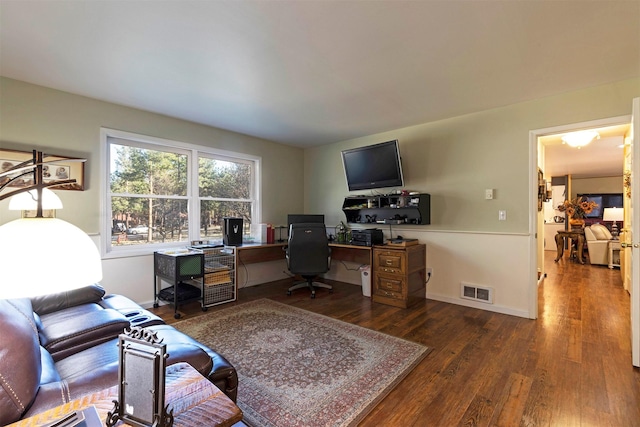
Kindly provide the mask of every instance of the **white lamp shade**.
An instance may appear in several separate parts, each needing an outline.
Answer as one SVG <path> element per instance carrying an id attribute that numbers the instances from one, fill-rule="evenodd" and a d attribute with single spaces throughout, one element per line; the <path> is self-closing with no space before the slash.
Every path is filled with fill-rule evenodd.
<path id="1" fill-rule="evenodd" d="M 624 209 L 622 208 L 605 208 L 604 210 L 603 217 L 603 221 L 623 221 L 624 219 Z"/>
<path id="2" fill-rule="evenodd" d="M 38 197 L 36 189 L 25 192 L 23 192 L 11 197 L 9 203 L 9 210 L 37 210 L 37 205 Z M 52 191 L 47 188 L 42 188 L 42 209 L 62 209 L 63 207 L 60 198 Z"/>
<path id="3" fill-rule="evenodd" d="M 30 297 L 69 290 L 97 283 L 102 279 L 102 268 L 100 255 L 96 246 L 88 235 L 74 225 L 56 218 L 24 218 L 15 220 L 0 226 L 0 299 Z"/>

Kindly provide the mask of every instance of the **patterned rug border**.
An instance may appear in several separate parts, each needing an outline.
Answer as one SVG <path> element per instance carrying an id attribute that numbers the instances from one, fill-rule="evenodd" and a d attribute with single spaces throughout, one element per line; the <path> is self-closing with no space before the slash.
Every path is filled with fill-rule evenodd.
<path id="1" fill-rule="evenodd" d="M 195 318 L 181 320 L 173 325 L 178 329 L 183 331 L 189 327 L 196 328 L 206 322 L 207 318 L 223 317 L 231 315 L 240 310 L 272 310 L 283 315 L 290 313 L 318 322 L 331 324 L 332 328 L 358 331 L 367 337 L 381 335 L 391 341 L 396 341 L 399 345 L 413 347 L 412 352 L 417 354 L 410 355 L 402 368 L 389 383 L 378 391 L 377 395 L 368 401 L 360 402 L 362 406 L 357 412 L 349 413 L 347 418 L 341 423 L 331 425 L 348 426 L 355 426 L 372 411 L 378 403 L 383 399 L 432 351 L 431 347 L 378 331 L 313 312 L 308 310 L 269 299 L 265 298 L 242 303 L 220 309 Z M 250 411 L 244 410 L 246 418 L 244 422 L 249 425 L 260 426 L 261 424 L 256 422 L 252 423 L 248 416 L 252 410 L 258 418 L 263 416 L 252 407 Z M 233 354 L 225 354 L 224 349 L 217 349 L 209 344 L 215 350 L 220 352 L 233 364 Z M 243 374 L 239 371 L 240 388 L 242 386 Z M 239 406 L 243 406 L 239 396 Z M 413 356 L 413 360 L 408 359 Z"/>

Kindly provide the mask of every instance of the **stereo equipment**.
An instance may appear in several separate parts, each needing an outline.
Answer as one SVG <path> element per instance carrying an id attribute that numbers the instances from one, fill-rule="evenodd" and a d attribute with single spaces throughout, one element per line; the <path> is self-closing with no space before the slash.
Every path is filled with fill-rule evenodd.
<path id="1" fill-rule="evenodd" d="M 365 230 L 352 230 L 351 235 L 351 239 L 350 244 L 354 245 L 363 246 L 371 246 L 379 244 L 383 244 L 384 239 L 382 230 L 378 229 L 367 229 Z"/>
<path id="2" fill-rule="evenodd" d="M 224 245 L 229 246 L 238 246 L 242 245 L 243 225 L 243 218 L 223 217 L 223 241 Z"/>

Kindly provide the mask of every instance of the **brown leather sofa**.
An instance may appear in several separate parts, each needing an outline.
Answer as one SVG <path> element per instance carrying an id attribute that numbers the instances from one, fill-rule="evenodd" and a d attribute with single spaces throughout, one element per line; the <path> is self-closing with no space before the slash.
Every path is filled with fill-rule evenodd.
<path id="1" fill-rule="evenodd" d="M 138 326 L 155 331 L 167 346 L 168 364 L 187 362 L 235 401 L 238 383 L 237 374 L 233 366 L 221 355 L 165 323 L 161 319 L 124 296 L 118 295 L 105 295 L 104 289 L 97 284 L 77 290 L 29 299 L 0 300 L 0 427 L 93 392 L 116 385 L 118 380 L 118 337 L 128 326 Z"/>

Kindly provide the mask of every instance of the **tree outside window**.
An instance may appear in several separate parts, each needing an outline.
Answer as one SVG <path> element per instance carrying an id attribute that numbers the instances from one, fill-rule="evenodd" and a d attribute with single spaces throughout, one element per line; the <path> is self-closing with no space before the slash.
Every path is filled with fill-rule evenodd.
<path id="1" fill-rule="evenodd" d="M 245 234 L 247 234 L 251 223 L 251 201 L 252 165 L 247 162 L 233 161 L 200 156 L 198 178 L 200 202 L 200 237 L 203 241 L 222 237 L 222 226 L 224 217 L 231 217 L 242 218 Z"/>
<path id="2" fill-rule="evenodd" d="M 144 143 L 137 140 L 127 144 L 127 140 L 106 138 L 109 155 L 109 180 L 107 202 L 110 208 L 111 226 L 111 248 L 172 243 L 188 243 L 190 239 L 209 240 L 222 240 L 223 217 L 238 217 L 243 219 L 245 232 L 248 233 L 254 209 L 255 161 L 246 159 L 223 156 L 198 150 Z M 197 170 L 191 167 L 193 157 L 197 159 Z M 195 209 L 196 215 L 189 215 L 190 209 Z M 190 188 L 191 181 L 195 184 Z"/>

